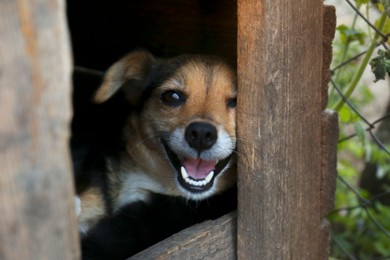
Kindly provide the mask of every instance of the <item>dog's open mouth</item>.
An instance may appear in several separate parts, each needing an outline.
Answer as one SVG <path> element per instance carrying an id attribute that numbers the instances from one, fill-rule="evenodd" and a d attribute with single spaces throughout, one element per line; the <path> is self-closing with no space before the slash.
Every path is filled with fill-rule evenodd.
<path id="1" fill-rule="evenodd" d="M 212 188 L 216 177 L 228 164 L 231 158 L 231 155 L 224 159 L 219 161 L 210 160 L 206 160 L 199 158 L 188 158 L 180 159 L 169 147 L 163 140 L 162 142 L 163 144 L 169 158 L 169 159 L 176 170 L 178 175 L 178 180 L 180 185 L 187 190 L 194 193 L 204 192 Z"/>

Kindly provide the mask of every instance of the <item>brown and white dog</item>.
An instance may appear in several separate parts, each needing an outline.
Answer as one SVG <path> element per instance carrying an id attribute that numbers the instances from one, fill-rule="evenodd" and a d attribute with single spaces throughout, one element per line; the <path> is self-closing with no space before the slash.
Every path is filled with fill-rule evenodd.
<path id="1" fill-rule="evenodd" d="M 105 173 L 104 190 L 96 181 L 91 183 L 78 194 L 80 200 L 79 219 L 80 230 L 86 233 L 102 218 L 109 214 L 110 209 L 114 213 L 124 206 L 139 201 L 148 201 L 154 193 L 183 197 L 189 200 L 204 200 L 233 186 L 236 180 L 235 161 L 236 134 L 235 130 L 236 104 L 236 81 L 235 72 L 219 58 L 211 56 L 186 55 L 170 59 L 158 59 L 146 51 L 136 51 L 129 54 L 110 67 L 94 97 L 94 102 L 103 104 L 119 93 L 123 93 L 131 109 L 125 121 L 121 138 L 123 149 L 116 159 L 104 157 Z"/>

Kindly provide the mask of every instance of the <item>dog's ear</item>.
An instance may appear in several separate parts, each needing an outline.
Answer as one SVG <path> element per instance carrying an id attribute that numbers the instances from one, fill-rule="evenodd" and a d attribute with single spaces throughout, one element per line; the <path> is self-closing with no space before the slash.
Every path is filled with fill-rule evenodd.
<path id="1" fill-rule="evenodd" d="M 148 86 L 151 71 L 153 66 L 156 62 L 156 60 L 153 55 L 146 51 L 136 51 L 127 55 L 110 67 L 104 77 L 102 84 L 97 91 L 94 97 L 94 101 L 97 103 L 103 103 L 115 94 L 118 90 L 122 89 L 125 92 L 128 99 L 132 105 L 136 105 L 144 90 Z"/>

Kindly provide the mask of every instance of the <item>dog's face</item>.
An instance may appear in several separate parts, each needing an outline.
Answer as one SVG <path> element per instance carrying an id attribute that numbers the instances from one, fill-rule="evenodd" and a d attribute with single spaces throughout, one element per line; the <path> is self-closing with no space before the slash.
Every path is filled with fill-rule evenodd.
<path id="1" fill-rule="evenodd" d="M 126 92 L 129 100 L 134 106 L 136 111 L 129 120 L 126 136 L 129 156 L 149 172 L 166 188 L 168 195 L 180 195 L 193 199 L 202 199 L 221 191 L 232 185 L 235 181 L 235 172 L 230 169 L 234 166 L 234 152 L 236 144 L 235 119 L 236 113 L 236 79 L 233 70 L 219 59 L 214 57 L 192 56 L 183 56 L 168 60 L 157 60 L 149 54 L 144 52 L 136 52 L 127 56 L 112 67 L 108 72 L 104 82 L 96 96 L 97 101 L 104 101 L 121 88 Z"/>

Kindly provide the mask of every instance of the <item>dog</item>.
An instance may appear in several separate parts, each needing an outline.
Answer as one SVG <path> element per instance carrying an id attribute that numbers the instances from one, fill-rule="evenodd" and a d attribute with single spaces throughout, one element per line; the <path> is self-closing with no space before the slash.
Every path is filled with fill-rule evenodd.
<path id="1" fill-rule="evenodd" d="M 94 236 L 101 236 L 97 230 L 105 230 L 130 225 L 132 230 L 127 232 L 139 234 L 134 229 L 144 223 L 143 229 L 153 225 L 154 220 L 150 218 L 180 221 L 192 214 L 196 215 L 196 207 L 200 213 L 196 221 L 215 215 L 210 209 L 211 201 L 215 198 L 215 208 L 224 208 L 224 199 L 220 196 L 236 184 L 236 76 L 234 70 L 220 58 L 212 56 L 192 55 L 185 55 L 169 59 L 158 59 L 144 49 L 130 53 L 111 66 L 105 74 L 102 82 L 94 94 L 92 102 L 85 102 L 85 97 L 78 100 L 77 93 L 86 86 L 75 86 L 74 95 L 74 118 L 72 124 L 72 155 L 76 181 L 79 229 L 83 240 L 88 241 Z M 190 222 L 178 225 L 182 227 L 194 223 Z M 88 242 L 86 247 L 91 248 L 94 243 Z M 174 218 L 170 217 L 170 211 L 175 211 Z M 138 248 L 142 248 L 151 244 L 147 242 Z"/>

